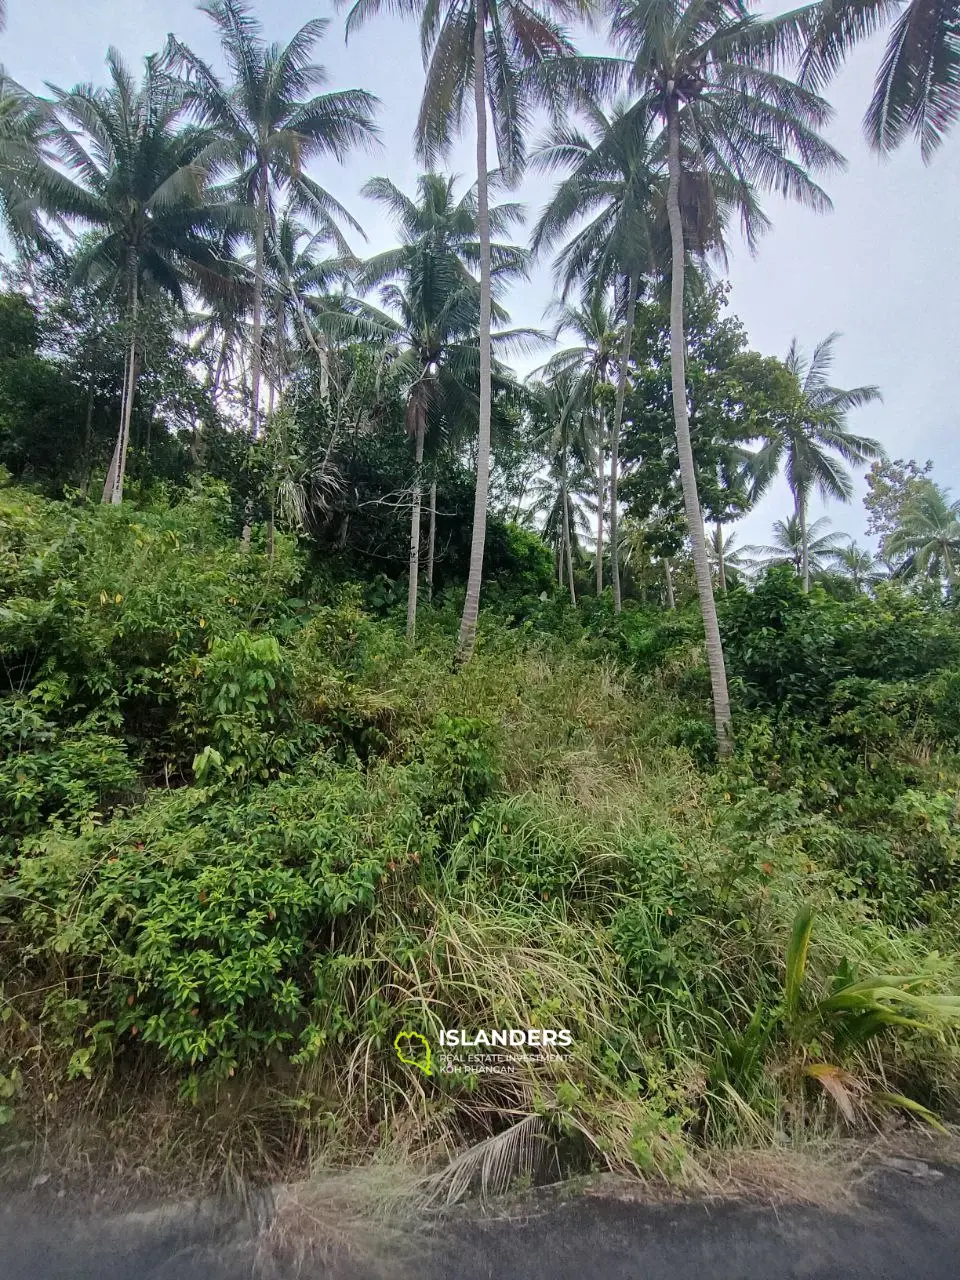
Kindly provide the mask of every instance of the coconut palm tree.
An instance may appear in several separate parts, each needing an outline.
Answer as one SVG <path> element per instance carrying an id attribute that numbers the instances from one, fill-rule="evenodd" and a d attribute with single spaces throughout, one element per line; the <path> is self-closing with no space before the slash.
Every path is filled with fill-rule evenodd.
<path id="1" fill-rule="evenodd" d="M 586 526 L 586 518 L 581 507 L 576 501 L 572 473 L 584 477 L 588 468 L 592 446 L 590 402 L 583 397 L 575 369 L 552 369 L 544 381 L 534 381 L 528 385 L 534 399 L 534 411 L 541 426 L 536 441 L 546 460 L 546 474 L 541 477 L 534 509 L 544 515 L 543 535 L 546 541 L 557 549 L 560 582 L 565 574 L 572 605 L 577 603 L 574 575 L 574 556 L 579 543 L 578 533 Z"/>
<path id="2" fill-rule="evenodd" d="M 274 222 L 277 192 L 285 192 L 292 214 L 310 218 L 328 237 L 343 244 L 341 223 L 360 233 L 360 227 L 343 206 L 305 171 L 309 161 L 327 156 L 340 161 L 352 147 L 369 144 L 377 133 L 372 119 L 379 102 L 363 89 L 315 93 L 327 81 L 326 69 L 310 60 L 329 23 L 319 18 L 307 22 L 285 46 L 264 43 L 262 29 L 246 0 L 208 0 L 199 7 L 213 21 L 232 80 L 224 83 L 211 66 L 173 36 L 168 37 L 166 58 L 170 66 L 186 75 L 188 100 L 203 122 L 216 129 L 223 142 L 222 163 L 230 173 L 230 193 L 248 209 L 254 246 L 249 425 L 251 438 L 257 435 L 260 407 L 265 247 L 269 226 Z"/>
<path id="3" fill-rule="evenodd" d="M 48 157 L 45 145 L 45 128 L 49 106 L 36 98 L 0 71 L 0 220 L 21 259 L 27 260 L 36 246 L 51 247 L 51 241 L 43 222 L 40 191 Z"/>
<path id="4" fill-rule="evenodd" d="M 271 465 L 267 533 L 268 553 L 273 554 L 275 513 L 278 509 L 290 525 L 303 529 L 314 512 L 328 505 L 328 498 L 342 489 L 341 478 L 327 449 L 318 459 L 303 449 L 290 417 L 284 411 L 284 399 L 288 378 L 303 362 L 304 355 L 318 363 L 320 397 L 328 422 L 331 416 L 330 390 L 331 368 L 330 338 L 353 335 L 361 323 L 349 313 L 347 300 L 338 292 L 352 264 L 337 253 L 318 256 L 318 250 L 327 247 L 328 237 L 324 231 L 312 232 L 284 206 L 268 229 L 264 246 L 263 314 L 269 340 L 264 344 L 262 370 L 267 382 L 267 404 L 264 433 Z"/>
<path id="5" fill-rule="evenodd" d="M 960 113 L 960 3 L 956 0 L 911 0 L 904 5 L 901 0 L 821 0 L 801 12 L 806 44 L 801 61 L 801 82 L 820 89 L 838 72 L 850 51 L 895 18 L 876 78 L 873 95 L 864 119 L 864 130 L 871 145 L 882 152 L 894 151 L 910 133 L 918 137 L 923 158 L 928 163 Z"/>
<path id="6" fill-rule="evenodd" d="M 722 523 L 717 523 L 712 531 L 709 548 L 711 562 L 716 570 L 719 588 L 724 594 L 729 587 L 734 587 L 741 583 L 752 567 L 747 548 L 737 546 L 737 535 L 732 532 L 725 536 Z"/>
<path id="7" fill-rule="evenodd" d="M 666 209 L 667 173 L 662 141 L 652 134 L 653 121 L 645 103 L 633 104 L 626 98 L 616 100 L 609 112 L 581 95 L 575 103 L 584 128 L 564 122 L 555 125 L 531 158 L 534 166 L 546 170 L 568 169 L 534 228 L 533 252 L 551 248 L 576 228 L 555 259 L 555 273 L 564 300 L 575 283 L 591 282 L 592 288 L 613 284 L 623 322 L 617 366 L 617 387 L 610 433 L 611 559 L 615 613 L 620 611 L 618 519 L 619 446 L 637 300 L 646 278 L 659 275 L 671 249 Z M 681 208 L 688 258 L 686 270 L 698 281 L 706 256 L 723 247 L 722 232 L 731 210 L 723 174 L 717 174 L 709 190 L 687 174 Z M 754 204 L 745 222 L 751 242 L 767 221 Z M 736 187 L 737 205 L 742 205 L 748 189 L 743 185 Z"/>
<path id="8" fill-rule="evenodd" d="M 617 364 L 617 387 L 610 433 L 610 514 L 611 568 L 615 612 L 621 612 L 618 522 L 619 447 L 637 297 L 643 276 L 654 270 L 654 253 L 651 241 L 651 219 L 663 166 L 651 157 L 646 119 L 631 115 L 627 102 L 617 102 L 609 115 L 587 99 L 578 104 L 587 132 L 565 123 L 557 123 L 533 156 L 533 163 L 542 170 L 568 169 L 535 227 L 532 243 L 534 253 L 552 248 L 577 224 L 588 218 L 558 254 L 554 269 L 565 300 L 574 284 L 590 281 L 594 295 L 610 284 L 617 289 L 623 317 Z M 602 562 L 598 539 L 598 590 L 602 588 Z"/>
<path id="9" fill-rule="evenodd" d="M 533 501 L 527 512 L 532 527 L 537 528 L 543 541 L 554 550 L 558 565 L 558 580 L 562 586 L 565 578 L 572 605 L 576 605 L 575 566 L 582 553 L 584 537 L 589 536 L 590 525 L 587 513 L 577 499 L 578 484 L 586 475 L 569 471 L 569 455 L 559 451 L 533 483 Z"/>
<path id="10" fill-rule="evenodd" d="M 596 591 L 598 596 L 603 592 L 603 551 L 606 486 L 605 464 L 608 440 L 607 424 L 609 413 L 604 394 L 616 364 L 621 341 L 615 312 L 606 289 L 597 287 L 587 291 L 580 306 L 560 302 L 553 309 L 557 317 L 554 339 L 566 330 L 579 340 L 578 344 L 555 353 L 544 368 L 547 376 L 569 375 L 571 395 L 579 400 L 584 420 L 592 422 L 597 480 Z M 613 487 L 611 476 L 611 538 L 615 522 L 612 509 Z M 615 600 L 619 597 L 619 585 L 615 589 Z M 611 423 L 610 431 L 611 453 L 613 428 Z"/>
<path id="11" fill-rule="evenodd" d="M 247 341 L 245 321 L 245 299 L 215 299 L 211 306 L 193 312 L 188 318 L 189 331 L 194 352 L 207 371 L 206 385 L 212 404 L 218 405 L 222 394 L 240 370 Z"/>
<path id="12" fill-rule="evenodd" d="M 389 210 L 399 227 L 401 244 L 366 261 L 356 275 L 360 289 L 379 287 L 386 314 L 363 308 L 362 315 L 381 323 L 389 338 L 389 376 L 403 388 L 406 400 L 405 421 L 409 438 L 414 442 L 415 464 L 412 492 L 407 624 L 408 641 L 415 640 L 418 594 L 423 458 L 428 433 L 454 433 L 476 417 L 479 368 L 480 287 L 473 271 L 482 256 L 476 187 L 456 198 L 455 179 L 430 173 L 419 179 L 417 200 L 411 199 L 386 178 L 373 178 L 363 192 Z M 487 246 L 491 261 L 492 315 L 499 324 L 509 318 L 494 299 L 506 282 L 526 273 L 527 253 L 516 246 L 496 241 Z M 490 207 L 487 222 L 495 234 L 506 230 L 519 214 L 515 205 Z M 507 344 L 520 334 L 497 334 L 497 340 Z"/>
<path id="13" fill-rule="evenodd" d="M 535 98 L 535 73 L 548 57 L 574 52 L 559 22 L 585 12 L 586 0 L 392 0 L 355 0 L 347 19 L 347 37 L 365 21 L 383 11 L 419 17 L 421 42 L 427 70 L 417 127 L 418 152 L 429 164 L 446 152 L 461 130 L 471 87 L 476 134 L 477 199 L 480 252 L 479 403 L 477 461 L 472 540 L 466 594 L 458 642 L 458 658 L 465 662 L 473 653 L 477 628 L 489 492 L 492 354 L 491 331 L 492 295 L 488 181 L 487 112 L 489 107 L 495 135 L 500 170 L 512 180 L 522 168 Z"/>
<path id="14" fill-rule="evenodd" d="M 565 92 L 593 99 L 626 86 L 636 98 L 635 109 L 647 112 L 663 125 L 668 178 L 665 208 L 670 231 L 671 331 L 671 378 L 682 487 L 706 638 L 719 750 L 724 755 L 732 749 L 729 697 L 691 442 L 685 368 L 684 292 L 687 245 L 682 211 L 685 185 L 693 181 L 705 206 L 727 201 L 738 206 L 748 231 L 758 229 L 756 190 L 774 190 L 821 210 L 829 207 L 828 197 L 809 175 L 839 167 L 843 160 L 817 132 L 829 120 L 830 108 L 823 99 L 770 68 L 797 43 L 798 20 L 792 15 L 766 20 L 753 15 L 744 0 L 671 0 L 653 5 L 644 0 L 611 0 L 611 34 L 621 56 L 557 59 L 546 82 L 556 98 Z"/>
<path id="15" fill-rule="evenodd" d="M 309 351 L 319 364 L 321 400 L 329 412 L 330 342 L 342 338 L 363 338 L 384 341 L 387 335 L 381 326 L 371 326 L 353 313 L 354 303 L 341 291 L 358 265 L 351 257 L 341 255 L 339 242 L 331 245 L 327 230 L 312 231 L 286 206 L 280 210 L 266 237 L 264 261 L 264 304 L 273 338 L 271 345 L 274 351 L 287 353 L 287 360 L 296 349 Z M 320 249 L 333 250 L 317 256 Z"/>
<path id="16" fill-rule="evenodd" d="M 58 168 L 46 167 L 37 176 L 38 199 L 47 210 L 87 231 L 73 264 L 76 279 L 102 282 L 120 291 L 125 309 L 128 334 L 120 427 L 102 500 L 118 504 L 122 500 L 132 410 L 139 373 L 139 323 L 143 302 L 150 293 L 166 293 L 183 306 L 187 284 L 205 290 L 228 288 L 229 270 L 218 253 L 216 234 L 224 213 L 208 201 L 205 178 L 215 143 L 208 129 L 182 126 L 185 103 L 183 88 L 160 69 L 155 58 L 147 58 L 142 83 L 137 85 L 115 49 L 107 57 L 111 85 L 103 89 L 81 84 L 68 91 L 53 88 L 55 108 L 47 124 L 48 145 Z"/>
<path id="17" fill-rule="evenodd" d="M 834 568 L 842 576 L 850 581 L 857 592 L 865 592 L 884 577 L 877 560 L 870 550 L 859 546 L 855 541 L 851 540 L 848 545 L 841 547 L 833 554 Z"/>
<path id="18" fill-rule="evenodd" d="M 837 540 L 837 535 L 827 532 L 830 522 L 827 517 L 818 518 L 807 528 L 802 526 L 797 516 L 793 515 L 786 520 L 778 520 L 773 523 L 773 542 L 765 545 L 751 545 L 743 549 L 748 555 L 760 557 L 759 563 L 766 567 L 773 565 L 790 565 L 799 578 L 803 576 L 805 563 L 808 576 L 821 574 L 843 548 Z"/>
<path id="19" fill-rule="evenodd" d="M 899 561 L 897 573 L 906 576 L 919 576 L 941 580 L 946 579 L 951 596 L 956 593 L 960 579 L 960 501 L 950 502 L 949 492 L 928 480 L 903 510 L 900 526 L 889 537 L 886 548 L 894 562 Z"/>
<path id="20" fill-rule="evenodd" d="M 754 499 L 762 494 L 783 465 L 794 503 L 795 517 L 804 541 L 810 496 L 815 493 L 847 503 L 852 495 L 852 481 L 842 462 L 857 466 L 884 455 L 878 441 L 850 433 L 845 426 L 849 410 L 882 399 L 878 387 L 868 385 L 845 390 L 832 386 L 828 381 L 838 334 L 832 333 L 817 345 L 808 360 L 793 339 L 784 364 L 796 382 L 796 395 L 793 409 L 782 418 L 778 428 L 751 460 Z M 809 567 L 804 561 L 800 568 L 805 591 L 809 590 Z"/>

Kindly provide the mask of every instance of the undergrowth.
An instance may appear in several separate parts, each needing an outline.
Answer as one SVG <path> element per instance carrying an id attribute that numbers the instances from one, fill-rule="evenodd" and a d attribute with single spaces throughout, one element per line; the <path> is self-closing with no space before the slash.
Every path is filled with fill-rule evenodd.
<path id="1" fill-rule="evenodd" d="M 276 559 L 239 551 L 222 530 L 222 494 L 208 485 L 172 509 L 69 508 L 9 490 L 0 492 L 0 648 L 6 685 L 0 703 L 0 927 L 0 1146 L 9 1157 L 59 1133 L 77 1153 L 105 1143 L 131 1160 L 260 1177 L 402 1153 L 432 1175 L 437 1197 L 552 1169 L 613 1168 L 683 1180 L 706 1146 L 771 1143 L 882 1123 L 892 1114 L 953 1118 L 960 1100 L 956 1032 L 958 838 L 954 744 L 960 648 L 951 611 L 895 592 L 850 605 L 802 595 L 784 575 L 729 599 L 724 622 L 738 702 L 738 756 L 720 768 L 712 757 L 696 619 L 631 610 L 616 622 L 599 602 L 578 617 L 559 600 L 506 598 L 484 618 L 476 660 L 455 669 L 456 608 L 442 599 L 423 609 L 417 651 L 408 650 L 397 617 L 371 607 L 361 584 L 322 588 L 290 542 L 279 537 Z M 518 1064 L 514 1074 L 422 1072 L 396 1055 L 396 1034 L 413 1029 L 433 1042 L 445 1027 L 565 1027 L 572 1045 L 554 1061 Z"/>

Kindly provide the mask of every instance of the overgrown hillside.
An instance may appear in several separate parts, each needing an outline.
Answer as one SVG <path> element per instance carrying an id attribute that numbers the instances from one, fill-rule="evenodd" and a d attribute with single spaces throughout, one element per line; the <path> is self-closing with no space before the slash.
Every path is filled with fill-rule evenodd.
<path id="1" fill-rule="evenodd" d="M 120 1162 L 269 1175 L 391 1151 L 435 1169 L 496 1134 L 495 1174 L 519 1173 L 545 1150 L 564 1171 L 609 1166 L 680 1177 L 703 1146 L 807 1136 L 913 1112 L 955 1116 L 960 1097 L 957 936 L 960 631 L 952 607 L 890 584 L 844 603 L 778 569 L 722 602 L 721 622 L 734 692 L 738 753 L 720 766 L 713 758 L 699 615 L 628 608 L 615 620 L 604 598 L 574 610 L 562 593 L 526 592 L 522 566 L 482 617 L 477 655 L 466 668 L 453 665 L 462 591 L 421 607 L 416 651 L 404 641 L 402 608 L 374 583 L 340 581 L 277 533 L 273 559 L 234 536 L 226 494 L 209 480 L 183 492 L 174 505 L 74 506 L 0 488 L 1 815 L 0 1151 L 13 1158 L 40 1140 L 80 1161 L 108 1149 Z M 444 1027 L 565 1027 L 573 1044 L 553 1061 L 519 1065 L 515 1074 L 425 1072 L 399 1059 L 394 1039 L 407 1030 L 437 1041 Z M 470 1183 L 470 1159 L 449 1178 Z"/>

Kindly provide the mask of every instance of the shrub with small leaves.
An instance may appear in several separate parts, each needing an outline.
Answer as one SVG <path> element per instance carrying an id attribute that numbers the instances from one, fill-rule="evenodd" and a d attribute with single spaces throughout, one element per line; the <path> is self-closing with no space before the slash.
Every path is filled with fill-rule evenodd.
<path id="1" fill-rule="evenodd" d="M 94 719 L 64 729 L 21 696 L 0 699 L 0 857 L 14 853 L 18 839 L 38 833 L 52 819 L 71 828 L 92 814 L 102 812 L 112 803 L 135 790 L 137 776 L 124 742 L 101 729 Z"/>
<path id="2" fill-rule="evenodd" d="M 204 1066 L 223 1076 L 268 1052 L 294 1054 L 334 1012 L 323 1007 L 320 974 L 347 923 L 372 911 L 384 876 L 413 849 L 425 847 L 422 818 L 415 801 L 318 755 L 291 778 L 249 789 L 241 801 L 227 794 L 215 800 L 201 788 L 157 793 L 137 813 L 75 837 L 52 831 L 21 857 L 10 897 L 25 904 L 18 934 L 26 957 L 56 956 L 76 975 L 70 991 L 87 1002 L 76 1036 L 83 1043 L 96 1025 L 102 1046 L 131 1050 L 138 1043 L 153 1045 L 164 1060 L 189 1068 Z"/>

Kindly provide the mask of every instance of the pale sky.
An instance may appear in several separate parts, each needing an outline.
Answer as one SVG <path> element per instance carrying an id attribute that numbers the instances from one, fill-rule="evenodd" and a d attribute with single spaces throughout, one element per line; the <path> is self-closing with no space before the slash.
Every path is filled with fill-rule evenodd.
<path id="1" fill-rule="evenodd" d="M 877 437 L 891 455 L 934 459 L 934 476 L 960 496 L 960 463 L 957 344 L 960 326 L 960 128 L 927 167 L 922 164 L 913 144 L 881 162 L 861 140 L 860 124 L 883 41 L 862 48 L 827 93 L 838 114 L 827 136 L 849 159 L 848 171 L 827 180 L 836 210 L 825 218 L 770 198 L 765 205 L 775 224 L 753 259 L 735 244 L 730 268 L 731 310 L 745 322 L 752 346 L 763 353 L 782 356 L 795 335 L 806 350 L 834 329 L 841 332 L 834 378 L 841 387 L 877 382 L 885 400 L 851 416 L 850 428 Z M 315 174 L 358 217 L 369 239 L 357 252 L 373 252 L 392 244 L 391 228 L 358 191 L 370 174 L 383 174 L 411 192 L 419 171 L 410 142 L 424 77 L 415 26 L 391 17 L 377 18 L 344 46 L 342 17 L 327 0 L 263 0 L 258 6 L 268 39 L 285 42 L 302 23 L 318 14 L 330 18 L 330 29 L 316 56 L 328 68 L 331 88 L 363 87 L 381 98 L 381 145 L 372 154 L 356 153 L 343 165 L 326 164 Z M 8 0 L 8 26 L 0 38 L 0 61 L 12 76 L 37 92 L 47 80 L 66 88 L 79 81 L 103 81 L 106 47 L 116 45 L 131 64 L 160 49 L 171 30 L 203 56 L 218 60 L 211 23 L 187 0 Z M 546 264 L 507 301 L 514 324 L 540 325 L 552 291 Z M 767 542 L 771 521 L 790 512 L 786 487 L 780 484 L 739 527 L 740 541 Z M 863 536 L 862 480 L 852 507 L 830 506 L 834 528 Z M 448 168 L 471 179 L 474 169 L 472 123 Z M 534 216 L 550 188 L 543 178 L 525 183 L 520 195 Z"/>

